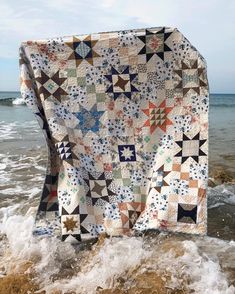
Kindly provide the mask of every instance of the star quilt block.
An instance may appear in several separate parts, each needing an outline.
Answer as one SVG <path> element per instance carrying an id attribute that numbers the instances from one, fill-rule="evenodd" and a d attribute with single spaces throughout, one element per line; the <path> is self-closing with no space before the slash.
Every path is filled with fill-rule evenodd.
<path id="1" fill-rule="evenodd" d="M 178 29 L 167 27 L 148 28 L 72 36 L 23 42 L 20 47 L 20 69 L 21 93 L 27 105 L 35 115 L 45 137 L 48 148 L 48 164 L 35 222 L 34 233 L 60 236 L 63 241 L 74 243 L 97 237 L 101 234 L 117 235 L 138 233 L 153 230 L 201 234 L 206 234 L 207 225 L 206 196 L 208 173 L 208 115 L 209 97 L 206 62 L 200 53 L 184 36 Z"/>

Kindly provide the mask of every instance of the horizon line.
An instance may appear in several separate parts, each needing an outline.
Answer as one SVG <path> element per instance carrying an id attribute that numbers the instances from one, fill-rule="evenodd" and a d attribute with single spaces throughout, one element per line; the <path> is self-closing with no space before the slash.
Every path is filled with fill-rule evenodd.
<path id="1" fill-rule="evenodd" d="M 220 94 L 231 95 L 235 95 L 235 91 L 234 93 L 230 93 L 218 92 L 211 92 L 208 94 Z M 9 90 L 5 90 L 7 91 L 1 90 L 0 91 L 0 92 L 11 93 L 20 93 L 20 90 L 16 91 L 17 90 L 11 90 L 13 91 Z"/>

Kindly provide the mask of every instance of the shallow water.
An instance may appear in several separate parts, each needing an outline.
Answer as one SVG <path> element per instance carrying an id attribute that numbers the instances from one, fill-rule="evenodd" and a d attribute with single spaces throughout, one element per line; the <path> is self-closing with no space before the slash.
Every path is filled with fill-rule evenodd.
<path id="1" fill-rule="evenodd" d="M 118 238 L 100 238 L 99 243 L 90 242 L 77 246 L 73 246 L 54 238 L 36 238 L 31 235 L 34 218 L 39 201 L 40 192 L 43 184 L 47 160 L 47 151 L 42 133 L 32 114 L 25 106 L 14 106 L 0 105 L 0 258 L 0 294 L 37 293 L 61 294 L 70 293 L 203 293 L 235 293 L 235 185 L 229 184 L 223 184 L 208 189 L 208 236 L 204 237 L 176 234 L 151 232 L 146 235 Z M 226 122 L 221 121 L 221 125 L 216 126 L 213 122 L 211 143 L 215 141 L 221 136 L 225 136 L 225 143 L 211 146 L 210 171 L 218 165 L 227 166 L 233 173 L 233 142 L 228 147 L 228 143 L 233 140 L 221 130 Z M 216 114 L 216 110 L 211 112 L 211 121 L 216 120 L 212 116 Z M 231 131 L 229 125 L 226 132 Z M 229 155 L 230 159 L 222 158 Z"/>

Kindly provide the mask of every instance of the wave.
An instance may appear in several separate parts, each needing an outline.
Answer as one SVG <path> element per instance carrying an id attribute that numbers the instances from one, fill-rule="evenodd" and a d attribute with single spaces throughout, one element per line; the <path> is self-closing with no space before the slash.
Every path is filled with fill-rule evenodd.
<path id="1" fill-rule="evenodd" d="M 6 98 L 1 98 L 0 101 L 0 105 L 10 106 L 17 105 L 25 105 L 25 102 L 23 98 L 19 97 L 10 97 Z"/>
<path id="2" fill-rule="evenodd" d="M 235 290 L 232 279 L 234 272 L 233 256 L 235 247 L 235 243 L 208 237 L 200 237 L 164 234 L 164 233 L 142 237 L 100 238 L 98 244 L 86 244 L 75 246 L 61 241 L 54 237 L 42 238 L 34 238 L 31 233 L 34 223 L 33 210 L 27 211 L 25 216 L 15 214 L 17 208 L 8 209 L 1 211 L 5 215 L 0 225 L 0 234 L 5 236 L 4 249 L 9 248 L 1 258 L 3 281 L 13 272 L 15 280 L 17 281 L 17 272 L 10 269 L 24 265 L 23 274 L 30 273 L 38 284 L 38 290 L 48 293 L 72 293 L 89 294 L 102 293 L 149 293 L 150 289 L 157 293 L 176 293 L 220 294 L 232 294 Z M 33 285 L 29 283 L 28 287 L 31 291 Z M 14 286 L 9 285 L 10 289 Z M 0 282 L 0 291 L 2 286 Z M 10 293 L 19 293 L 13 291 Z"/>
<path id="3" fill-rule="evenodd" d="M 12 101 L 12 104 L 17 105 L 24 105 L 25 104 L 25 100 L 23 98 L 19 97 L 15 99 Z"/>
<path id="4" fill-rule="evenodd" d="M 5 98 L 0 98 L 0 105 L 5 105 L 9 106 L 16 105 L 25 105 L 25 102 L 23 98 L 21 97 L 9 97 Z M 218 101 L 218 103 L 210 101 L 210 107 L 235 107 L 235 102 L 222 103 Z M 211 100 L 213 100 L 212 98 Z"/>
<path id="5" fill-rule="evenodd" d="M 213 94 L 210 96 L 209 103 L 210 107 L 235 107 L 235 95 L 226 95 L 222 94 L 222 95 Z"/>
<path id="6" fill-rule="evenodd" d="M 210 103 L 210 107 L 235 107 L 235 103 Z"/>
<path id="7" fill-rule="evenodd" d="M 212 209 L 213 208 L 225 205 L 232 206 L 230 205 L 235 206 L 235 185 L 231 184 L 223 184 L 219 185 L 214 187 L 215 188 L 208 187 L 207 191 L 208 201 L 208 209 Z"/>

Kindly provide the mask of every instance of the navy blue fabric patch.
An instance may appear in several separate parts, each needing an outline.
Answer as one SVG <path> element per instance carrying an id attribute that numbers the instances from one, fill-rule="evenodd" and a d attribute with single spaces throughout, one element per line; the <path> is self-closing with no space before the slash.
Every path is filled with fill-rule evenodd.
<path id="1" fill-rule="evenodd" d="M 136 157 L 135 146 L 133 145 L 119 145 L 118 148 L 119 154 L 119 158 L 121 162 L 132 161 L 136 161 Z"/>

